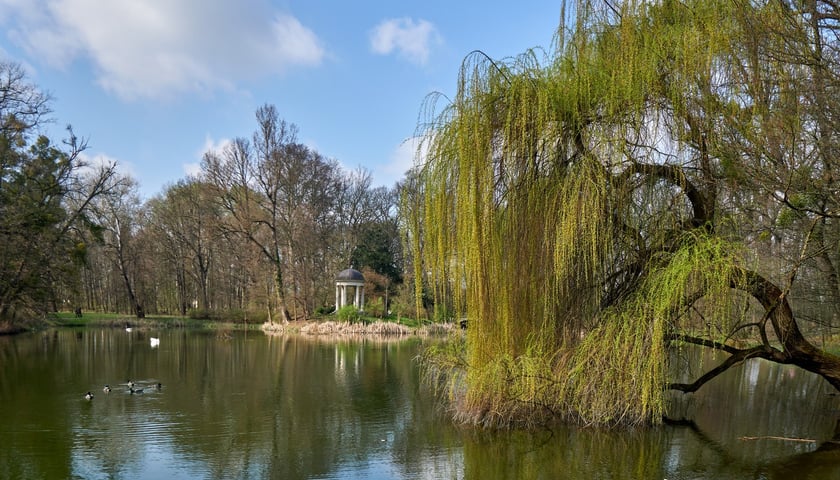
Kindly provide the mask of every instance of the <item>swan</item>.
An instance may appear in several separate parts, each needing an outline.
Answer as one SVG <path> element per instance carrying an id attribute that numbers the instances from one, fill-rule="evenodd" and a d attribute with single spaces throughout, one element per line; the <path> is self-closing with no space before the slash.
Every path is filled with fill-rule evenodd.
<path id="1" fill-rule="evenodd" d="M 89 401 L 93 399 L 94 396 L 93 395 L 89 390 L 85 395 L 84 398 Z"/>

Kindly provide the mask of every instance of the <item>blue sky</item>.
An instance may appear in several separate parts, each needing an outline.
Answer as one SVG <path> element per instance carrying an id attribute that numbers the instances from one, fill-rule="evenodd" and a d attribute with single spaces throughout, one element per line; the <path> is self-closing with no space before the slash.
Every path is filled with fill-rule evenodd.
<path id="1" fill-rule="evenodd" d="M 53 120 L 47 132 L 55 141 L 63 137 L 65 126 L 71 123 L 77 136 L 88 138 L 90 161 L 114 160 L 140 183 L 140 194 L 147 199 L 196 169 L 203 152 L 236 137 L 250 137 L 256 126 L 254 111 L 263 104 L 274 104 L 283 118 L 299 127 L 299 140 L 352 170 L 361 166 L 372 172 L 375 185 L 392 186 L 412 164 L 413 149 L 409 140 L 414 134 L 424 97 L 433 92 L 453 95 L 461 60 L 476 48 L 496 59 L 518 54 L 532 47 L 550 48 L 560 17 L 561 2 L 540 0 L 469 2 L 427 0 L 420 2 L 381 1 L 207 0 L 0 0 L 0 59 L 23 64 L 31 81 L 53 96 Z"/>

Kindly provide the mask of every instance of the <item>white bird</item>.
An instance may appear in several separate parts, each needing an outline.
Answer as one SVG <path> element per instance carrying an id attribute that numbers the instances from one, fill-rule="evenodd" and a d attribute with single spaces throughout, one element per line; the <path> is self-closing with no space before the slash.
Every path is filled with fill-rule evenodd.
<path id="1" fill-rule="evenodd" d="M 107 384 L 106 384 L 103 389 L 103 392 L 106 393 L 110 393 L 111 391 L 111 387 Z"/>
<path id="2" fill-rule="evenodd" d="M 160 340 L 159 338 L 151 337 L 150 338 L 150 344 L 152 348 L 159 346 Z"/>
<path id="3" fill-rule="evenodd" d="M 93 394 L 89 391 L 85 394 L 84 398 L 89 401 L 93 399 Z"/>

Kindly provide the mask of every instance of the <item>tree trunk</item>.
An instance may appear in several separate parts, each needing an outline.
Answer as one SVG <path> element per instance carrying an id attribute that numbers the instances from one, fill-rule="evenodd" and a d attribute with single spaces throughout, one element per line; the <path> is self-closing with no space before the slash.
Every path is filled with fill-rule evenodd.
<path id="1" fill-rule="evenodd" d="M 284 323 L 288 323 L 290 320 L 290 315 L 286 307 L 284 284 L 282 269 L 279 259 L 275 262 L 275 279 L 277 291 L 277 297 L 279 302 L 278 307 L 278 311 L 280 314 L 281 318 Z"/>
<path id="2" fill-rule="evenodd" d="M 737 348 L 721 343 L 686 335 L 672 335 L 665 339 L 669 341 L 680 341 L 727 352 L 731 355 L 720 365 L 710 370 L 690 384 L 672 383 L 668 388 L 685 392 L 692 392 L 731 367 L 751 358 L 761 358 L 778 363 L 794 365 L 821 376 L 840 392 L 840 357 L 824 351 L 811 344 L 802 334 L 785 294 L 779 287 L 755 272 L 742 270 L 737 278 L 733 278 L 732 287 L 747 292 L 760 302 L 765 310 L 765 320 L 770 322 L 776 338 L 783 348 L 779 349 L 770 345 L 763 322 L 759 327 L 763 341 L 763 345 L 746 349 Z"/>

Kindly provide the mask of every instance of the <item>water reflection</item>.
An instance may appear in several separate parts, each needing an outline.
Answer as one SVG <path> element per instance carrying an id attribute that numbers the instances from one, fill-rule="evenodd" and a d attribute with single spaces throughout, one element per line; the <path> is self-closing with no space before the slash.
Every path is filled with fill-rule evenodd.
<path id="1" fill-rule="evenodd" d="M 414 359 L 426 340 L 417 339 L 383 342 L 354 339 L 331 340 L 243 333 L 222 336 L 185 330 L 154 332 L 111 330 L 63 330 L 0 339 L 0 412 L 0 478 L 116 478 L 137 479 L 170 478 L 404 478 L 503 479 L 603 478 L 618 479 L 661 478 L 840 478 L 840 454 L 829 441 L 840 413 L 838 399 L 821 379 L 802 371 L 753 360 L 706 385 L 699 393 L 675 399 L 670 413 L 693 421 L 687 426 L 669 426 L 620 433 L 562 428 L 536 432 L 483 432 L 451 425 L 428 390 L 420 384 Z M 128 393 L 128 378 L 147 385 L 163 384 L 162 390 L 147 388 L 142 395 Z M 742 437 L 780 437 L 815 440 L 810 442 L 762 438 L 746 441 Z M 81 398 L 88 389 L 96 395 L 90 403 Z M 101 391 L 105 383 L 114 387 L 109 395 Z M 153 349 L 149 337 L 161 338 Z"/>
<path id="2" fill-rule="evenodd" d="M 706 385 L 694 395 L 675 394 L 671 414 L 693 420 L 689 426 L 674 431 L 669 463 L 681 466 L 687 472 L 702 472 L 706 475 L 748 478 L 789 478 L 793 470 L 799 478 L 840 478 L 840 458 L 832 449 L 835 426 L 840 418 L 840 402 L 834 389 L 822 378 L 792 366 L 775 364 L 761 359 L 752 359 L 726 372 Z M 724 359 L 709 354 L 702 361 L 703 368 L 708 369 Z M 685 372 L 682 382 L 691 378 L 691 373 Z M 831 465 L 828 471 L 823 470 L 824 465 Z"/>
<path id="3" fill-rule="evenodd" d="M 4 412 L 22 412 L 0 425 L 0 438 L 9 448 L 0 449 L 0 478 L 336 478 L 352 475 L 393 478 L 395 470 L 413 478 L 412 472 L 424 471 L 437 460 L 419 456 L 431 424 L 445 425 L 423 397 L 414 362 L 421 340 L 383 343 L 351 341 L 326 343 L 298 337 L 266 337 L 261 334 L 239 334 L 227 339 L 191 331 L 160 331 L 160 344 L 153 348 L 142 331 L 64 331 L 0 339 L 0 361 L 4 366 L 0 381 L 0 406 Z M 143 394 L 130 394 L 125 383 L 129 378 L 146 385 L 163 384 L 162 390 L 146 388 Z M 439 445 L 456 432 L 440 427 Z M 86 403 L 81 396 L 88 390 L 95 392 L 94 400 Z M 106 382 L 114 387 L 109 395 L 101 391 Z"/>

